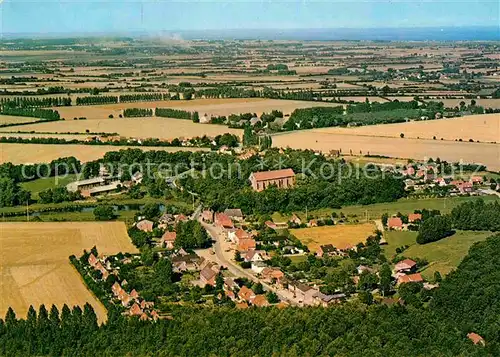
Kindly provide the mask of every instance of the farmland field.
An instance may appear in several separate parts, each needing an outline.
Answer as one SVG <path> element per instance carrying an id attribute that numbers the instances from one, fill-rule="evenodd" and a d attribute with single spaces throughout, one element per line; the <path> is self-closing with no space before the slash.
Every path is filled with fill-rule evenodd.
<path id="1" fill-rule="evenodd" d="M 365 223 L 364 224 L 350 225 L 343 225 L 327 226 L 296 229 L 292 229 L 289 231 L 303 243 L 306 244 L 311 252 L 315 252 L 320 245 L 331 244 L 335 246 L 348 244 L 355 245 L 361 242 L 365 242 L 368 237 L 375 231 L 376 227 L 373 223 Z"/>
<path id="2" fill-rule="evenodd" d="M 304 131 L 299 131 L 273 136 L 273 147 L 318 150 L 327 153 L 333 150 L 341 150 L 344 154 L 379 155 L 400 158 L 422 160 L 429 158 L 440 158 L 451 162 L 478 163 L 486 165 L 491 170 L 500 170 L 500 144 L 459 142 L 451 141 L 430 140 L 389 137 L 377 137 L 373 136 L 340 134 L 335 132 L 328 132 L 328 129 L 315 129 Z"/>
<path id="3" fill-rule="evenodd" d="M 71 145 L 31 144 L 22 144 L 0 143 L 0 163 L 11 162 L 15 164 L 40 163 L 46 163 L 58 158 L 73 156 L 83 162 L 95 160 L 102 157 L 106 152 L 113 151 L 117 151 L 129 148 L 138 148 L 144 151 L 161 150 L 170 152 L 181 151 L 203 151 L 209 149 L 199 148 L 158 147 L 138 147 L 116 146 Z"/>
<path id="4" fill-rule="evenodd" d="M 429 243 L 422 245 L 416 243 L 417 232 L 405 232 L 391 231 L 385 233 L 385 238 L 388 243 L 384 250 L 389 257 L 395 254 L 395 249 L 404 245 L 409 245 L 409 248 L 404 251 L 401 255 L 409 258 L 417 258 L 426 259 L 429 263 L 422 272 L 423 276 L 427 279 L 432 279 L 435 271 L 439 271 L 443 276 L 457 267 L 460 262 L 466 255 L 471 245 L 476 242 L 482 241 L 493 234 L 490 232 L 458 231 L 453 235 L 435 242 Z"/>
<path id="5" fill-rule="evenodd" d="M 71 265 L 68 258 L 71 254 L 81 255 L 84 249 L 88 250 L 95 245 L 101 254 L 115 254 L 119 252 L 137 252 L 136 248 L 132 245 L 128 237 L 124 223 L 119 222 L 105 223 L 79 223 L 75 222 L 61 223 L 23 223 L 0 223 L 0 244 L 2 248 L 0 252 L 0 309 L 0 316 L 4 316 L 10 305 L 18 316 L 25 316 L 30 304 L 37 308 L 44 303 L 46 307 L 56 304 L 60 311 L 64 303 L 69 306 L 78 305 L 82 306 L 88 302 L 93 306 L 100 322 L 106 321 L 106 310 L 87 289 L 78 273 Z"/>
<path id="6" fill-rule="evenodd" d="M 40 119 L 29 117 L 14 116 L 6 115 L 0 115 L 0 125 L 4 124 L 8 124 L 32 122 L 39 120 Z"/>
<path id="7" fill-rule="evenodd" d="M 423 121 L 416 121 L 405 123 L 374 125 L 351 128 L 334 128 L 315 129 L 316 132 L 361 135 L 391 137 L 399 137 L 402 132 L 406 138 L 416 138 L 433 139 L 434 135 L 439 141 L 442 137 L 445 140 L 456 140 L 461 139 L 464 141 L 471 139 L 482 142 L 495 142 L 500 143 L 500 114 L 486 114 L 484 115 L 474 115 L 457 118 Z"/>
<path id="8" fill-rule="evenodd" d="M 298 108 L 306 108 L 316 106 L 336 106 L 332 103 L 326 103 L 286 100 L 264 99 L 257 98 L 233 99 L 205 99 L 183 100 L 153 101 L 126 103 L 111 104 L 105 105 L 81 106 L 62 107 L 54 108 L 59 112 L 61 116 L 67 120 L 71 120 L 76 117 L 85 117 L 90 120 L 101 119 L 107 119 L 110 114 L 117 118 L 122 113 L 123 109 L 130 108 L 171 108 L 192 111 L 198 111 L 200 116 L 206 114 L 215 116 L 245 113 L 251 112 L 260 115 L 264 112 L 270 112 L 273 110 L 280 110 L 287 114 L 289 114 Z"/>
<path id="9" fill-rule="evenodd" d="M 49 132 L 59 132 L 64 133 L 68 132 L 83 133 L 87 130 L 91 132 L 101 132 L 112 133 L 116 132 L 121 136 L 139 138 L 148 138 L 171 139 L 183 137 L 187 138 L 206 135 L 213 136 L 229 133 L 240 135 L 243 131 L 239 129 L 231 129 L 225 126 L 219 125 L 193 123 L 189 120 L 162 118 L 154 117 L 152 118 L 132 118 L 89 120 L 66 121 L 50 122 L 41 124 L 29 125 L 23 126 L 22 131 Z M 5 128 L 4 132 L 10 132 L 19 130 L 18 128 Z M 54 134 L 47 134 L 46 137 L 58 137 Z"/>

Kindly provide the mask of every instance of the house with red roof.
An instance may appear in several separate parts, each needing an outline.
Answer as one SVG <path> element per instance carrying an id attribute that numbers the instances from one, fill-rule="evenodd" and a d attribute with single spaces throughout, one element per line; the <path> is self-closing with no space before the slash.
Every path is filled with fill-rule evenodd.
<path id="1" fill-rule="evenodd" d="M 268 306 L 270 305 L 265 295 L 256 295 L 256 296 L 250 299 L 250 303 L 255 306 L 260 307 Z"/>
<path id="2" fill-rule="evenodd" d="M 152 232 L 154 223 L 152 221 L 148 220 L 142 220 L 136 223 L 136 228 L 142 231 L 147 232 Z"/>
<path id="3" fill-rule="evenodd" d="M 286 188 L 293 187 L 295 183 L 295 172 L 291 169 L 284 169 L 280 170 L 267 171 L 259 172 L 252 172 L 249 178 L 253 189 L 258 192 L 262 191 L 269 187 L 269 186 L 274 185 L 279 188 Z"/>
<path id="4" fill-rule="evenodd" d="M 398 230 L 402 230 L 403 228 L 403 223 L 401 218 L 399 217 L 392 217 L 388 219 L 387 225 L 389 229 Z"/>
<path id="5" fill-rule="evenodd" d="M 250 289 L 245 286 L 244 286 L 239 290 L 238 295 L 238 296 L 240 300 L 248 302 L 256 296 L 254 292 Z"/>
<path id="6" fill-rule="evenodd" d="M 422 282 L 424 281 L 423 278 L 420 273 L 414 273 L 416 274 L 403 275 L 399 277 L 397 281 L 397 285 L 408 283 Z"/>
<path id="7" fill-rule="evenodd" d="M 400 272 L 398 273 L 405 272 L 409 272 L 414 271 L 417 267 L 417 263 L 414 261 L 410 259 L 404 259 L 396 264 L 395 267 L 395 272 Z"/>
<path id="8" fill-rule="evenodd" d="M 256 243 L 255 239 L 251 238 L 247 238 L 249 239 L 243 239 L 239 240 L 238 247 L 237 246 L 238 251 L 242 252 L 246 252 L 252 249 L 255 249 L 256 247 Z"/>
<path id="9" fill-rule="evenodd" d="M 160 241 L 162 245 L 166 247 L 168 249 L 174 249 L 174 246 L 176 238 L 176 232 L 174 232 L 166 231 L 162 236 Z"/>
<path id="10" fill-rule="evenodd" d="M 215 215 L 214 222 L 216 226 L 222 229 L 230 229 L 234 228 L 234 225 L 230 217 L 223 213 L 216 213 Z"/>
<path id="11" fill-rule="evenodd" d="M 137 303 L 134 303 L 130 309 L 129 310 L 129 315 L 132 316 L 139 316 L 143 314 L 143 312 L 142 310 Z"/>
<path id="12" fill-rule="evenodd" d="M 421 221 L 422 219 L 422 214 L 418 213 L 412 213 L 408 215 L 408 221 L 409 223 L 413 223 L 417 221 Z"/>
<path id="13" fill-rule="evenodd" d="M 485 345 L 485 341 L 483 337 L 482 337 L 476 333 L 472 332 L 471 332 L 467 334 L 467 338 L 472 341 L 475 345 L 479 345 L 478 344 L 483 346 Z"/>

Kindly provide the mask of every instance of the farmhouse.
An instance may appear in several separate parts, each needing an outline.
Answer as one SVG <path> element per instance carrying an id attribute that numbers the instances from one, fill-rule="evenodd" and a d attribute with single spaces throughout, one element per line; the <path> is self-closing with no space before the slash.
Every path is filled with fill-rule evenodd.
<path id="1" fill-rule="evenodd" d="M 136 223 L 136 228 L 142 231 L 147 232 L 152 232 L 154 223 L 152 221 L 146 220 L 142 220 Z"/>
<path id="2" fill-rule="evenodd" d="M 295 172 L 291 169 L 283 169 L 281 170 L 268 171 L 260 172 L 255 172 L 250 175 L 249 179 L 254 190 L 259 192 L 264 190 L 271 185 L 275 185 L 279 188 L 285 188 L 292 187 L 295 183 Z"/>
<path id="3" fill-rule="evenodd" d="M 414 273 L 416 274 L 404 275 L 400 276 L 397 281 L 397 285 L 404 284 L 404 283 L 423 282 L 423 279 L 420 273 Z"/>
<path id="4" fill-rule="evenodd" d="M 418 221 L 422 220 L 422 215 L 418 213 L 413 213 L 408 215 L 408 222 L 413 223 L 417 221 Z"/>
<path id="5" fill-rule="evenodd" d="M 104 178 L 102 177 L 95 177 L 97 178 L 92 178 L 84 180 L 79 181 L 75 181 L 71 183 L 69 183 L 66 187 L 68 191 L 73 192 L 85 190 L 88 190 L 92 188 L 104 185 L 106 182 Z"/>
<path id="6" fill-rule="evenodd" d="M 413 271 L 416 269 L 417 265 L 418 264 L 414 261 L 410 259 L 404 259 L 396 264 L 394 270 L 399 273 L 402 272 L 408 272 Z"/>
<path id="7" fill-rule="evenodd" d="M 391 217 L 390 219 L 389 217 L 387 224 L 389 229 L 400 230 L 404 229 L 403 228 L 403 223 L 400 217 Z"/>
<path id="8" fill-rule="evenodd" d="M 107 193 L 113 192 L 119 189 L 121 185 L 121 181 L 115 181 L 105 185 L 98 186 L 88 189 L 81 190 L 81 193 L 83 197 L 92 197 Z"/>
<path id="9" fill-rule="evenodd" d="M 230 217 L 223 213 L 216 213 L 215 216 L 214 222 L 216 226 L 222 229 L 229 229 L 234 228 L 234 225 Z"/>

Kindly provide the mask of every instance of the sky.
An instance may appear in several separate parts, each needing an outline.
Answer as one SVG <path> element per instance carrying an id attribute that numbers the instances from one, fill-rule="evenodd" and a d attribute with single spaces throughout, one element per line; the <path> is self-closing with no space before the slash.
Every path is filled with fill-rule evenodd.
<path id="1" fill-rule="evenodd" d="M 215 30 L 234 29 L 367 28 L 393 28 L 471 26 L 500 26 L 500 0 L 457 0 L 453 1 L 437 0 L 325 0 L 321 1 L 315 0 L 245 0 L 185 0 L 181 1 L 159 0 L 0 0 L 0 32 L 5 34 L 28 33 L 46 34 L 57 33 L 110 33 L 143 32 L 154 34 L 163 31 L 217 29 Z"/>

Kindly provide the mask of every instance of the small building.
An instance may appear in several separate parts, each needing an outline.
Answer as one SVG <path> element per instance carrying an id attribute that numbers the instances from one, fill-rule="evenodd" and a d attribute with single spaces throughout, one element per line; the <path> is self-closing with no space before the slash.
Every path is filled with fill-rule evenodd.
<path id="1" fill-rule="evenodd" d="M 228 231 L 228 237 L 233 243 L 238 244 L 239 244 L 240 240 L 248 239 L 252 238 L 252 235 L 249 233 L 240 228 L 239 228 L 235 230 Z"/>
<path id="2" fill-rule="evenodd" d="M 326 245 L 322 245 L 317 249 L 316 254 L 318 257 L 322 257 L 325 255 L 329 256 L 337 254 L 336 253 L 336 249 L 332 244 L 328 244 Z"/>
<path id="3" fill-rule="evenodd" d="M 403 223 L 401 218 L 399 217 L 392 217 L 388 219 L 387 225 L 389 229 L 398 230 L 402 230 L 403 228 Z"/>
<path id="4" fill-rule="evenodd" d="M 246 254 L 244 258 L 245 263 L 246 262 L 254 262 L 261 261 L 261 262 L 267 259 L 268 257 L 266 251 L 253 249 L 249 249 Z"/>
<path id="5" fill-rule="evenodd" d="M 483 337 L 482 337 L 476 333 L 472 332 L 471 332 L 467 334 L 467 338 L 472 341 L 475 345 L 480 345 L 484 346 L 485 345 L 485 341 Z"/>
<path id="6" fill-rule="evenodd" d="M 413 213 L 408 215 L 408 222 L 411 223 L 412 223 L 423 220 L 422 219 L 422 214 L 418 213 Z"/>
<path id="7" fill-rule="evenodd" d="M 410 272 L 415 270 L 417 266 L 417 263 L 414 261 L 410 259 L 404 259 L 396 264 L 394 269 L 395 271 L 400 273 L 403 272 Z"/>
<path id="8" fill-rule="evenodd" d="M 176 238 L 176 232 L 172 232 L 168 231 L 164 233 L 161 238 L 160 243 L 168 249 L 173 249 L 174 247 L 175 242 Z"/>
<path id="9" fill-rule="evenodd" d="M 213 269 L 213 264 L 216 264 L 214 263 L 208 263 L 200 272 L 200 281 L 201 281 L 203 285 L 209 285 L 213 286 L 217 285 L 215 280 L 218 273 L 218 269 Z"/>
<path id="10" fill-rule="evenodd" d="M 295 183 L 295 172 L 291 169 L 282 169 L 284 170 L 279 170 L 258 172 L 254 172 L 250 175 L 249 179 L 254 190 L 259 192 L 264 190 L 271 185 L 275 185 L 279 188 L 286 188 L 293 187 Z"/>
<path id="11" fill-rule="evenodd" d="M 270 305 L 265 295 L 258 295 L 256 296 L 250 300 L 250 303 L 255 306 L 258 307 L 263 307 L 268 306 Z"/>
<path id="12" fill-rule="evenodd" d="M 144 219 L 136 223 L 136 228 L 142 231 L 147 232 L 152 232 L 154 223 L 152 221 Z"/>
<path id="13" fill-rule="evenodd" d="M 294 224 L 299 225 L 302 223 L 301 219 L 295 214 L 293 214 L 289 221 L 289 222 Z"/>
<path id="14" fill-rule="evenodd" d="M 214 217 L 214 212 L 211 210 L 204 210 L 202 213 L 201 218 L 203 222 L 208 223 L 213 223 Z"/>
<path id="15" fill-rule="evenodd" d="M 279 284 L 280 280 L 284 278 L 284 274 L 280 269 L 267 267 L 262 270 L 261 275 L 264 280 L 272 283 L 276 283 Z"/>
<path id="16" fill-rule="evenodd" d="M 238 243 L 238 248 L 237 246 L 238 251 L 243 252 L 247 252 L 248 250 L 255 249 L 256 247 L 256 243 L 255 239 L 251 238 L 247 238 L 249 239 L 240 239 Z"/>
<path id="17" fill-rule="evenodd" d="M 214 222 L 216 226 L 222 229 L 230 229 L 234 228 L 234 225 L 230 217 L 223 213 L 215 213 L 215 215 Z"/>
<path id="18" fill-rule="evenodd" d="M 242 212 L 241 209 L 226 209 L 224 212 L 224 214 L 228 216 L 230 219 L 238 221 L 243 221 L 244 217 Z"/>
<path id="19" fill-rule="evenodd" d="M 397 281 L 397 285 L 408 283 L 422 282 L 424 281 L 420 273 L 414 273 L 416 274 L 404 275 L 400 276 Z"/>
<path id="20" fill-rule="evenodd" d="M 250 289 L 245 286 L 244 286 L 239 290 L 238 295 L 238 297 L 241 301 L 248 302 L 256 296 L 254 292 Z"/>

